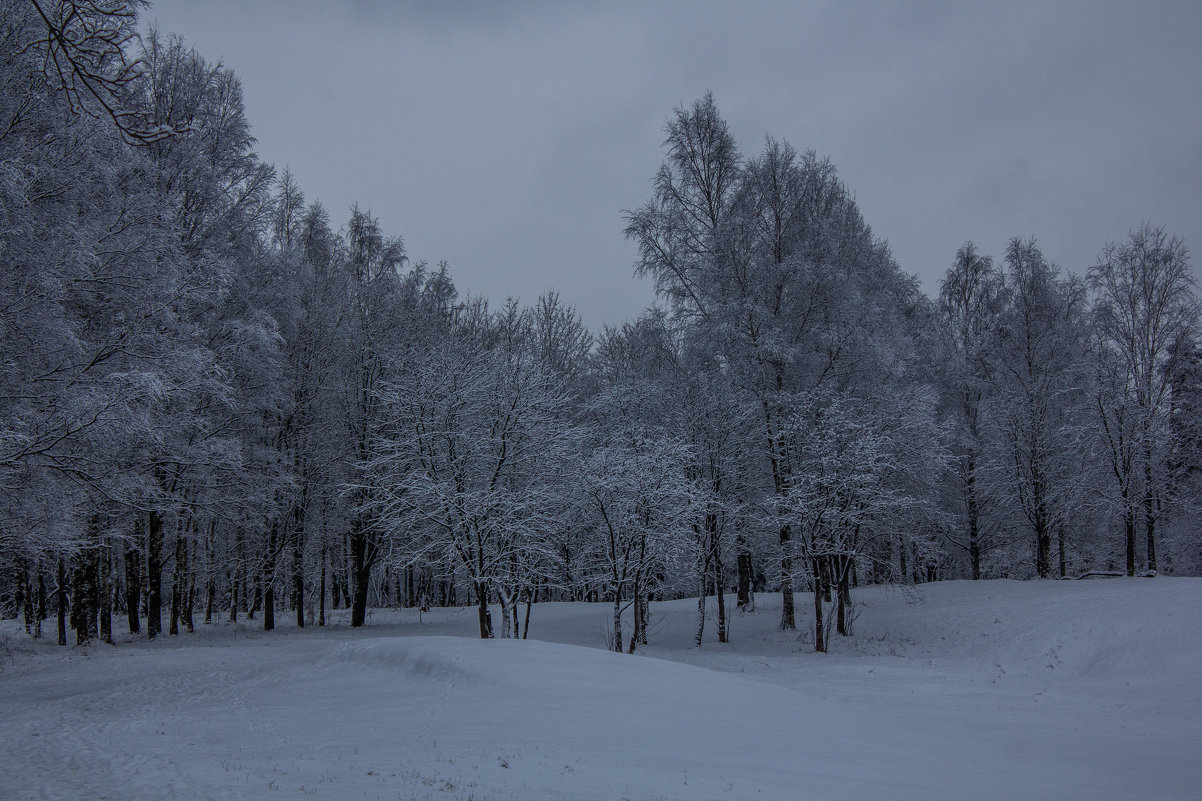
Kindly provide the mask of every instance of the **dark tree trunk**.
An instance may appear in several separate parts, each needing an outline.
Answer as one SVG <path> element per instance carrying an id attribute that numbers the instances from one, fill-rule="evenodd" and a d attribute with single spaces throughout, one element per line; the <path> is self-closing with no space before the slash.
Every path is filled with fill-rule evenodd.
<path id="1" fill-rule="evenodd" d="M 76 555 L 71 573 L 72 595 L 70 606 L 70 623 L 75 632 L 77 646 L 87 644 L 96 634 L 96 607 L 95 548 L 91 547 Z"/>
<path id="2" fill-rule="evenodd" d="M 228 621 L 231 623 L 237 623 L 237 614 L 239 606 L 239 582 L 236 571 L 230 576 L 229 587 L 230 595 Z"/>
<path id="3" fill-rule="evenodd" d="M 981 541 L 979 501 L 977 496 L 976 479 L 976 463 L 975 454 L 970 452 L 969 457 L 966 489 L 968 513 L 969 537 L 969 552 L 972 575 L 972 580 L 979 580 L 981 576 Z"/>
<path id="4" fill-rule="evenodd" d="M 717 516 L 711 514 L 706 517 L 710 535 L 709 539 L 710 561 L 713 570 L 714 588 L 717 604 L 717 635 L 719 643 L 727 643 L 724 589 L 724 568 Z"/>
<path id="5" fill-rule="evenodd" d="M 480 637 L 484 639 L 494 638 L 491 615 L 488 604 L 488 587 L 486 582 L 482 581 L 475 581 L 474 583 L 477 600 Z"/>
<path id="6" fill-rule="evenodd" d="M 99 634 L 101 640 L 107 644 L 112 644 L 112 623 L 113 591 L 111 578 L 112 570 L 110 551 L 108 547 L 99 547 L 98 552 L 98 590 L 97 594 Z"/>
<path id="7" fill-rule="evenodd" d="M 1159 504 L 1153 467 L 1154 461 L 1151 443 L 1151 435 L 1146 426 L 1143 435 L 1143 471 L 1144 481 L 1142 495 L 1144 514 L 1146 541 L 1146 569 L 1153 572 L 1158 570 L 1155 534 L 1159 515 Z"/>
<path id="8" fill-rule="evenodd" d="M 612 647 L 615 652 L 621 653 L 623 647 L 621 617 L 621 594 L 619 588 L 615 585 L 612 615 L 613 615 L 613 638 Z"/>
<path id="9" fill-rule="evenodd" d="M 1146 560 L 1147 570 L 1155 572 L 1158 568 L 1155 533 L 1159 515 L 1158 503 L 1154 492 L 1146 490 L 1144 498 L 1144 513 L 1146 536 Z M 1146 470 L 1145 482 L 1152 482 L 1151 470 Z"/>
<path id="10" fill-rule="evenodd" d="M 321 560 L 320 573 L 319 596 L 318 627 L 324 627 L 326 622 L 325 609 L 326 585 L 326 558 L 327 554 L 324 539 L 324 530 L 321 551 Z"/>
<path id="11" fill-rule="evenodd" d="M 371 570 L 374 559 L 374 550 L 361 521 L 356 519 L 352 524 L 349 540 L 351 559 L 351 578 L 353 585 L 351 603 L 352 610 L 351 627 L 362 627 L 365 621 Z M 491 625 L 489 630 L 491 635 Z"/>
<path id="12" fill-rule="evenodd" d="M 205 594 L 205 608 L 204 623 L 209 626 L 212 622 L 215 603 L 216 586 L 214 577 L 210 574 L 206 581 Z"/>
<path id="13" fill-rule="evenodd" d="M 178 528 L 174 554 L 174 563 L 172 575 L 170 610 L 169 635 L 179 635 L 179 624 L 183 616 L 183 597 L 186 589 L 183 585 L 187 581 L 186 570 L 186 562 L 187 542 L 185 538 L 183 528 Z"/>
<path id="14" fill-rule="evenodd" d="M 739 552 L 736 559 L 737 581 L 737 609 L 746 612 L 754 611 L 753 563 L 751 553 L 747 548 L 744 534 L 740 532 L 736 539 L 736 546 Z"/>
<path id="15" fill-rule="evenodd" d="M 194 633 L 194 611 L 196 584 L 195 557 L 199 531 L 197 521 L 193 518 L 192 525 L 192 531 L 193 537 L 189 548 L 189 542 L 185 539 L 184 550 L 185 561 L 184 568 L 184 580 L 182 584 L 183 593 L 181 610 L 182 614 L 181 621 L 189 633 Z"/>
<path id="16" fill-rule="evenodd" d="M 1066 578 L 1067 574 L 1066 543 L 1065 533 L 1063 525 L 1057 525 L 1057 532 L 1058 556 L 1058 574 L 1060 578 Z"/>
<path id="17" fill-rule="evenodd" d="M 1136 520 L 1135 507 L 1129 496 L 1129 490 L 1125 489 L 1123 493 L 1124 524 L 1125 532 L 1126 558 L 1126 571 L 1128 576 L 1134 576 L 1136 569 Z"/>
<path id="18" fill-rule="evenodd" d="M 34 620 L 35 616 L 33 583 L 29 571 L 28 561 L 18 556 L 16 562 L 18 572 L 16 577 L 17 587 L 16 607 L 22 615 L 26 634 L 32 634 L 34 630 Z"/>
<path id="19" fill-rule="evenodd" d="M 642 607 L 640 591 L 637 587 L 631 602 L 632 616 L 632 629 L 627 651 L 630 654 L 634 654 L 638 645 L 642 642 L 643 630 Z"/>
<path id="20" fill-rule="evenodd" d="M 796 630 L 792 574 L 793 564 L 791 549 L 791 533 L 789 524 L 781 524 L 779 535 L 782 550 L 781 569 L 782 614 L 779 628 L 783 631 Z"/>
<path id="21" fill-rule="evenodd" d="M 292 557 L 292 596 L 291 600 L 295 608 L 297 627 L 303 629 L 305 625 L 304 608 L 304 517 L 305 513 L 303 500 L 293 508 Z"/>
<path id="22" fill-rule="evenodd" d="M 37 574 L 37 604 L 35 616 L 36 620 L 34 636 L 38 638 L 42 637 L 42 622 L 47 618 L 47 595 L 45 583 L 45 576 L 39 559 L 35 567 Z"/>
<path id="23" fill-rule="evenodd" d="M 148 639 L 153 639 L 162 633 L 161 617 L 162 593 L 161 581 L 162 573 L 161 552 L 163 539 L 162 528 L 162 515 L 158 510 L 152 510 L 148 516 L 146 559 L 147 577 L 147 629 Z"/>
<path id="24" fill-rule="evenodd" d="M 838 569 L 837 580 L 837 630 L 840 635 L 847 636 L 851 634 L 850 602 L 851 596 L 850 577 L 853 572 L 851 558 L 847 556 L 839 556 L 837 560 Z"/>
<path id="25" fill-rule="evenodd" d="M 24 612 L 24 626 L 27 634 L 31 632 L 32 612 L 32 602 L 30 598 L 28 573 L 25 560 L 17 554 L 13 557 L 14 575 L 14 596 L 13 601 L 14 617 L 20 617 Z"/>
<path id="26" fill-rule="evenodd" d="M 814 588 L 813 592 L 815 616 L 815 652 L 826 652 L 825 633 L 823 615 L 823 598 L 825 591 L 822 575 L 822 570 L 819 558 L 815 557 L 812 563 Z"/>
<path id="27" fill-rule="evenodd" d="M 228 619 L 230 623 L 236 623 L 240 603 L 245 603 L 244 596 L 240 602 L 240 589 L 243 585 L 242 569 L 244 554 L 243 538 L 240 528 L 236 528 L 234 540 L 234 558 L 232 566 L 227 570 L 227 578 L 229 582 L 230 604 Z"/>
<path id="28" fill-rule="evenodd" d="M 261 577 L 256 574 L 253 584 L 253 596 L 250 607 L 247 612 L 247 616 L 248 620 L 253 620 L 256 613 L 262 608 L 263 598 L 263 590 Z"/>
<path id="29" fill-rule="evenodd" d="M 216 584 L 216 572 L 214 564 L 213 548 L 216 537 L 216 519 L 214 518 L 210 523 L 206 540 L 205 555 L 206 594 L 204 623 L 208 625 L 212 623 L 215 606 Z"/>
<path id="30" fill-rule="evenodd" d="M 1046 509 L 1041 505 L 1036 510 L 1035 528 L 1037 549 L 1036 567 L 1039 578 L 1044 579 L 1051 577 L 1051 545 L 1052 535 L 1049 517 Z"/>
<path id="31" fill-rule="evenodd" d="M 66 572 L 63 559 L 60 557 L 57 562 L 57 585 L 56 589 L 57 611 L 57 641 L 59 646 L 67 646 L 67 607 Z"/>
<path id="32" fill-rule="evenodd" d="M 275 523 L 271 523 L 268 528 L 269 532 L 265 551 L 263 556 L 262 571 L 263 601 L 263 631 L 274 631 L 274 603 L 275 565 L 277 538 L 278 531 Z"/>
<path id="33" fill-rule="evenodd" d="M 263 610 L 263 631 L 274 631 L 274 582 L 265 582 L 263 597 L 264 595 Z"/>
<path id="34" fill-rule="evenodd" d="M 532 604 L 537 600 L 538 590 L 537 586 L 534 591 L 529 593 L 527 597 L 525 617 L 522 635 L 522 639 L 527 639 L 529 630 Z"/>
<path id="35" fill-rule="evenodd" d="M 140 633 L 140 620 L 139 611 L 141 594 L 140 575 L 141 554 L 137 544 L 128 545 L 124 553 L 125 591 L 125 600 L 128 629 L 131 634 Z M 139 522 L 135 527 L 135 540 L 139 542 L 143 539 L 142 526 Z"/>

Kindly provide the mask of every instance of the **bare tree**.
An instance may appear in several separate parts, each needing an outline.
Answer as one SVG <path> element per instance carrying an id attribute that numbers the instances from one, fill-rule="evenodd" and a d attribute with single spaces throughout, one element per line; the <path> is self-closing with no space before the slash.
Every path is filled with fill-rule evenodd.
<path id="1" fill-rule="evenodd" d="M 1095 320 L 1100 344 L 1119 369 L 1115 394 L 1101 401 L 1100 409 L 1112 443 L 1112 468 L 1125 498 L 1134 503 L 1131 490 L 1137 479 L 1142 486 L 1139 501 L 1144 521 L 1147 570 L 1158 570 L 1156 528 L 1164 511 L 1166 442 L 1172 395 L 1171 379 L 1178 359 L 1195 328 L 1199 309 L 1190 268 L 1189 252 L 1182 240 L 1147 222 L 1131 233 L 1124 243 L 1107 245 L 1090 271 L 1089 280 L 1095 294 Z M 1137 565 L 1133 509 L 1125 505 L 1127 573 L 1133 574 Z M 1126 443 L 1118 439 L 1126 430 L 1118 426 L 1128 420 L 1135 426 Z"/>
<path id="2" fill-rule="evenodd" d="M 129 52 L 139 37 L 136 30 L 138 11 L 148 4 L 143 0 L 29 0 L 44 25 L 44 36 L 29 43 L 44 54 L 42 72 L 50 84 L 64 93 L 73 112 L 109 117 L 127 144 L 147 145 L 188 131 L 189 125 L 181 120 L 158 124 L 148 110 L 128 101 L 131 86 L 143 77 L 143 61 L 130 58 Z"/>

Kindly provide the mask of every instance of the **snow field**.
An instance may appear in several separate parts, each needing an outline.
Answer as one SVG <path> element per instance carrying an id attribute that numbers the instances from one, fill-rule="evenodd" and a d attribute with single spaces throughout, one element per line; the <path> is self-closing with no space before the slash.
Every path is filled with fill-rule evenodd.
<path id="1" fill-rule="evenodd" d="M 652 604 L 652 646 L 634 657 L 599 650 L 608 605 L 536 604 L 528 641 L 478 641 L 473 610 L 404 611 L 376 610 L 365 632 L 334 626 L 260 633 L 250 624 L 202 626 L 193 636 L 83 648 L 29 647 L 12 620 L 0 624 L 11 654 L 0 680 L 0 798 L 7 799 L 674 799 L 1194 799 L 1202 782 L 1202 580 L 1161 578 L 1078 582 L 946 582 L 911 590 L 861 589 L 855 638 L 836 638 L 833 654 L 810 654 L 806 634 L 777 632 L 780 596 L 760 595 L 756 613 L 731 617 L 732 643 L 714 643 L 712 619 L 702 649 L 692 648 L 696 600 Z M 808 611 L 808 596 L 798 594 L 798 611 Z"/>

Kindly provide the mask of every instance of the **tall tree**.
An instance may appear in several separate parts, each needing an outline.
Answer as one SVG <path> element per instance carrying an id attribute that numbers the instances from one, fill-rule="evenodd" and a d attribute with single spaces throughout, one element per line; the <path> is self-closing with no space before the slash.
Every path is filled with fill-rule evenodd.
<path id="1" fill-rule="evenodd" d="M 1147 222 L 1131 233 L 1125 242 L 1106 245 L 1088 277 L 1095 294 L 1095 318 L 1100 346 L 1109 353 L 1121 370 L 1117 394 L 1104 402 L 1101 411 L 1107 421 L 1124 414 L 1134 422 L 1134 458 L 1127 458 L 1121 449 L 1113 460 L 1114 471 L 1125 496 L 1136 479 L 1141 483 L 1140 502 L 1145 532 L 1146 569 L 1157 570 L 1156 529 L 1164 511 L 1167 429 L 1172 400 L 1171 379 L 1178 359 L 1197 324 L 1198 308 L 1188 251 L 1182 240 Z M 1136 561 L 1134 528 L 1126 525 L 1127 573 L 1134 574 Z M 1132 520 L 1134 509 L 1125 509 L 1125 519 Z"/>
<path id="2" fill-rule="evenodd" d="M 1072 470 L 1071 455 L 1080 448 L 1083 435 L 1085 361 L 1086 301 L 1084 287 L 1078 280 L 1058 278 L 1057 269 L 1046 261 L 1034 241 L 1012 238 L 1006 250 L 1003 278 L 1006 303 L 999 322 L 994 383 L 999 395 L 1001 423 L 1010 462 L 1010 485 L 1035 542 L 1035 574 L 1044 579 L 1053 575 L 1052 540 L 1059 541 L 1059 572 L 1062 577 L 1066 573 L 1065 526 L 1077 494 L 1079 470 Z"/>
<path id="3" fill-rule="evenodd" d="M 995 339 L 1002 301 L 1002 277 L 988 256 L 981 256 L 973 243 L 967 242 L 960 249 L 940 288 L 939 307 L 946 358 L 946 381 L 949 405 L 956 430 L 954 468 L 960 502 L 962 535 L 950 538 L 968 553 L 971 578 L 981 579 L 981 555 L 988 547 L 989 511 L 993 504 L 986 441 L 985 402 L 990 390 L 993 367 L 991 349 Z"/>

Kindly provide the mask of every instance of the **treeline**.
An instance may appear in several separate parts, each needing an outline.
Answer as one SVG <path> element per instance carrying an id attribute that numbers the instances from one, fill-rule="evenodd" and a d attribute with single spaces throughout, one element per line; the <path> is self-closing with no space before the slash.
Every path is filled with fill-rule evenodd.
<path id="1" fill-rule="evenodd" d="M 370 606 L 476 605 L 481 636 L 526 636 L 534 603 L 556 599 L 612 602 L 612 647 L 631 651 L 647 640 L 650 599 L 698 596 L 697 644 L 704 638 L 706 595 L 718 595 L 717 639 L 726 640 L 725 592 L 750 613 L 757 591 L 783 591 L 782 629 L 795 629 L 794 589 L 812 593 L 816 648 L 852 628 L 851 590 L 860 583 L 994 577 L 1064 577 L 1091 571 L 1197 573 L 1202 564 L 1197 518 L 1202 360 L 1196 339 L 1197 307 L 1185 244 L 1149 223 L 1103 249 L 1085 277 L 1061 273 L 1030 239 L 1015 238 L 996 262 L 968 242 L 956 254 L 936 301 L 925 297 L 866 223 L 830 161 L 770 138 L 756 155 L 741 154 L 710 95 L 672 113 L 651 200 L 625 217 L 626 230 L 663 302 L 631 323 L 593 333 L 554 292 L 529 305 L 460 296 L 445 266 L 409 262 L 402 240 L 357 206 L 339 228 L 293 179 L 259 159 L 234 72 L 210 63 L 176 36 L 135 35 L 137 4 L 0 0 L 0 610 L 38 637 L 54 614 L 60 643 L 112 638 L 114 615 L 148 636 L 257 615 L 269 631 L 283 608 L 303 627 L 342 607 L 360 627 Z"/>

